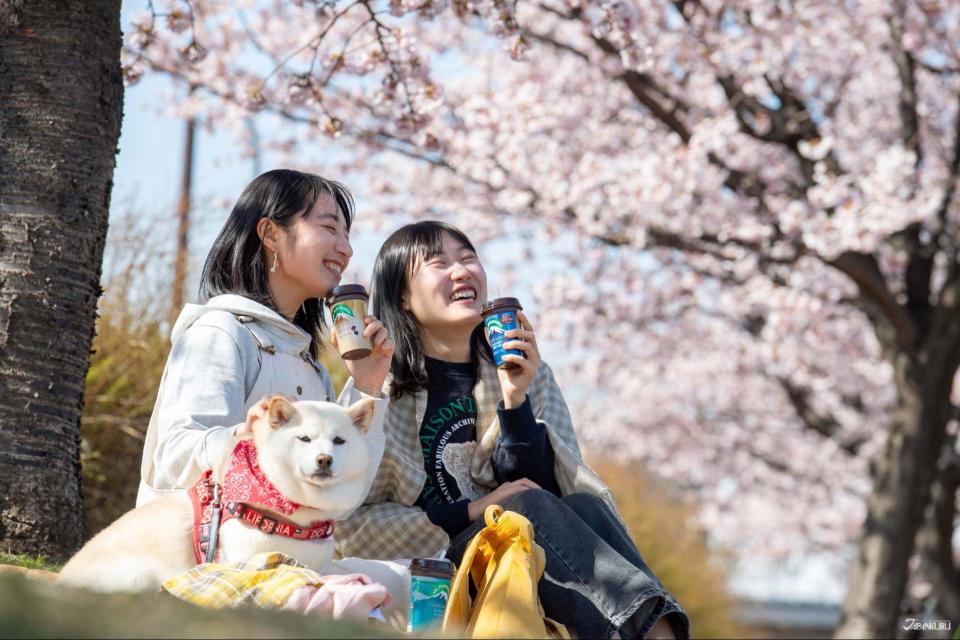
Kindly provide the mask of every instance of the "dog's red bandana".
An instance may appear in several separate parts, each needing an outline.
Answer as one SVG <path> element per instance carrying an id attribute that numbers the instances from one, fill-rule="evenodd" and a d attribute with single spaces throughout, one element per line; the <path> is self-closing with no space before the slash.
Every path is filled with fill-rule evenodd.
<path id="1" fill-rule="evenodd" d="M 218 534 L 220 524 L 235 517 L 244 524 L 258 529 L 266 534 L 279 535 L 301 540 L 325 539 L 333 535 L 335 527 L 333 520 L 316 521 L 306 527 L 267 515 L 253 507 L 251 503 L 288 516 L 301 506 L 286 499 L 265 476 L 258 465 L 256 448 L 252 440 L 245 440 L 238 443 L 231 456 L 222 487 L 213 480 L 213 470 L 207 470 L 195 486 L 187 491 L 193 507 L 194 520 L 193 533 L 195 557 L 198 564 L 214 561 L 214 554 L 209 551 L 212 545 L 214 553 L 219 545 Z"/>
<path id="2" fill-rule="evenodd" d="M 252 440 L 242 440 L 236 446 L 230 458 L 223 480 L 222 498 L 225 503 L 235 503 L 254 504 L 284 515 L 290 515 L 301 506 L 287 499 L 266 477 L 259 466 L 256 446 Z"/>

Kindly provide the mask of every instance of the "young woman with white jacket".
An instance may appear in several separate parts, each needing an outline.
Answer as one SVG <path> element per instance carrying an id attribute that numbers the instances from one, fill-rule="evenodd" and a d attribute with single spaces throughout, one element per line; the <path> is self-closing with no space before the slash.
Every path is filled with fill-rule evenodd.
<path id="1" fill-rule="evenodd" d="M 236 427 L 246 422 L 248 413 L 262 411 L 261 400 L 277 393 L 301 400 L 335 400 L 331 379 L 319 360 L 324 325 L 322 300 L 339 282 L 353 252 L 348 238 L 354 211 L 352 196 L 343 185 L 316 175 L 289 170 L 274 170 L 257 177 L 242 193 L 210 251 L 203 269 L 199 304 L 186 304 L 172 331 L 172 344 L 146 437 L 137 504 L 144 504 L 165 492 L 184 490 L 225 453 Z M 364 397 L 379 398 L 367 442 L 373 462 L 383 454 L 383 418 L 387 401 L 380 392 L 395 348 L 381 322 L 368 315 L 364 335 L 373 342 L 373 352 L 366 358 L 345 362 L 351 376 L 337 402 L 345 407 Z"/>

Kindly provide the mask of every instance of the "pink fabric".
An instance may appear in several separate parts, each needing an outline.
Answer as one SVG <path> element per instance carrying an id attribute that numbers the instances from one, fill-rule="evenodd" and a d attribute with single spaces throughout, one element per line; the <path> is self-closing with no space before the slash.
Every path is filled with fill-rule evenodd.
<path id="1" fill-rule="evenodd" d="M 290 515 L 301 506 L 285 498 L 275 486 L 268 480 L 259 466 L 256 447 L 252 440 L 241 440 L 232 453 L 224 478 L 222 499 L 226 502 L 235 502 L 261 506 L 281 514 Z"/>
<path id="2" fill-rule="evenodd" d="M 367 620 L 371 611 L 377 607 L 389 605 L 391 598 L 386 588 L 363 574 L 348 574 L 322 576 L 323 583 L 320 587 L 308 585 L 298 588 L 285 602 L 282 609 L 307 614 L 315 614 L 334 619 L 342 619 Z"/>

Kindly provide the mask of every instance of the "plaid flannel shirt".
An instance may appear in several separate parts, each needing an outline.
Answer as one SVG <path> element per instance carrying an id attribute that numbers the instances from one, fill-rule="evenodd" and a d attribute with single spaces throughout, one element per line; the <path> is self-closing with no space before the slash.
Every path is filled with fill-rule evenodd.
<path id="1" fill-rule="evenodd" d="M 320 574 L 305 567 L 294 559 L 277 552 L 267 552 L 254 555 L 240 562 L 232 564 L 203 563 L 169 579 L 163 585 L 164 590 L 181 599 L 206 608 L 223 608 L 251 604 L 264 608 L 280 608 L 297 589 L 304 586 L 322 586 L 325 580 Z"/>
<path id="2" fill-rule="evenodd" d="M 427 477 L 419 437 L 427 400 L 427 391 L 421 390 L 389 403 L 384 427 L 386 442 L 380 467 L 365 502 L 346 520 L 338 522 L 335 542 L 338 555 L 380 559 L 427 557 L 441 555 L 449 545 L 449 538 L 443 530 L 431 523 L 424 510 L 414 504 L 422 492 Z M 528 393 L 536 420 L 545 426 L 555 457 L 555 477 L 562 493 L 586 492 L 599 496 L 619 516 L 609 488 L 583 463 L 569 411 L 550 368 L 542 360 Z M 493 364 L 480 358 L 480 375 L 474 390 L 477 412 L 477 445 L 471 463 L 471 476 L 475 482 L 491 491 L 496 488 L 491 458 L 500 430 L 497 406 L 502 397 L 497 370 Z M 390 378 L 384 383 L 384 392 L 389 394 Z"/>

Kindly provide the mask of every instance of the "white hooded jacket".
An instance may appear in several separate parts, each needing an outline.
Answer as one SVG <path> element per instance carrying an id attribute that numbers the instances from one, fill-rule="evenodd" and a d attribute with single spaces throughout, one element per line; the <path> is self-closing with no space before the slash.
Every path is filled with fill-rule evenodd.
<path id="1" fill-rule="evenodd" d="M 201 473 L 212 466 L 224 455 L 236 428 L 245 422 L 248 409 L 266 395 L 281 394 L 304 400 L 333 401 L 334 390 L 328 372 L 309 353 L 310 335 L 274 311 L 243 296 L 230 294 L 213 297 L 205 305 L 186 304 L 171 333 L 172 348 L 167 361 L 146 436 L 141 471 L 141 482 L 137 500 L 138 506 L 171 491 L 181 491 L 195 483 Z M 387 400 L 378 398 L 376 411 L 366 436 L 372 466 L 366 487 L 371 485 L 383 453 L 384 444 L 383 423 Z M 345 407 L 368 396 L 355 389 L 351 377 L 336 402 Z"/>

